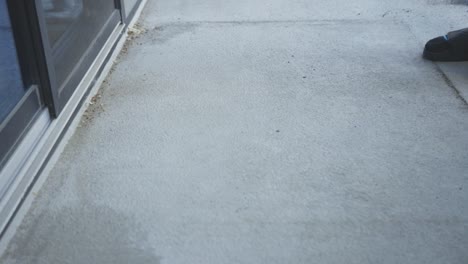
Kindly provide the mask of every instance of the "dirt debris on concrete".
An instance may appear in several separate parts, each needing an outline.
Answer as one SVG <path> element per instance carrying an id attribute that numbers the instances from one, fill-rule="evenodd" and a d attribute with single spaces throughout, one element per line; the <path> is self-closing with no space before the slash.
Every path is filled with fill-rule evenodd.
<path id="1" fill-rule="evenodd" d="M 141 24 L 137 23 L 132 27 L 129 27 L 127 33 L 127 39 L 118 58 L 119 59 L 120 59 L 122 55 L 128 54 L 128 50 L 145 32 L 146 34 L 146 30 Z"/>
<path id="2" fill-rule="evenodd" d="M 96 95 L 92 97 L 89 103 L 87 108 L 84 113 L 80 123 L 80 127 L 88 125 L 93 121 L 95 117 L 105 111 L 104 105 L 102 101 L 103 96 L 104 92 L 104 87 L 100 87 L 100 88 Z M 102 84 L 105 85 L 105 83 Z"/>
<path id="3" fill-rule="evenodd" d="M 104 80 L 96 95 L 92 97 L 79 125 L 80 127 L 88 124 L 93 120 L 95 116 L 105 111 L 104 106 L 102 102 L 102 98 L 105 92 L 105 89 L 109 82 L 111 78 L 117 64 L 121 59 L 123 55 L 127 54 L 129 49 L 135 42 L 138 39 L 147 31 L 141 24 L 137 23 L 133 27 L 129 27 L 127 31 L 127 39 L 120 53 L 117 57 L 112 66 L 109 72 L 109 76 Z"/>

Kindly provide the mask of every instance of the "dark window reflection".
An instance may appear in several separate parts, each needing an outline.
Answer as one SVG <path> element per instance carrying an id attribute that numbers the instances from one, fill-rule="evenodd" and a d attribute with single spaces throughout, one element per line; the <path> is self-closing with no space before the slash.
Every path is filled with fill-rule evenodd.
<path id="1" fill-rule="evenodd" d="M 80 59 L 88 52 L 99 33 L 115 10 L 115 5 L 114 0 L 41 0 L 45 16 L 50 45 L 52 46 L 57 81 L 61 87 L 73 71 L 76 66 L 80 63 Z"/>
<path id="2" fill-rule="evenodd" d="M 25 93 L 24 86 L 22 80 L 12 31 L 9 14 L 7 9 L 6 0 L 0 0 L 0 125 L 21 99 Z"/>
<path id="3" fill-rule="evenodd" d="M 46 16 L 48 26 L 48 30 L 49 40 L 52 46 L 56 44 L 58 39 L 60 39 L 71 25 L 75 22 L 79 20 L 83 12 L 83 0 L 43 0 L 43 6 Z"/>

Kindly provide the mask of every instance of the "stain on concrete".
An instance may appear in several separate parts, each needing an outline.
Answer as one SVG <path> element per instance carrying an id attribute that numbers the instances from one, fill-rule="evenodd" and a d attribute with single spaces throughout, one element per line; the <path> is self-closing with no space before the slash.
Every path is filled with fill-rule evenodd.
<path id="1" fill-rule="evenodd" d="M 432 5 L 468 5 L 468 0 L 428 0 L 428 3 Z"/>
<path id="2" fill-rule="evenodd" d="M 157 26 L 151 31 L 149 32 L 149 36 L 151 40 L 152 43 L 162 44 L 178 36 L 186 33 L 193 32 L 200 25 L 197 23 L 175 23 L 173 24 Z"/>
<path id="3" fill-rule="evenodd" d="M 81 263 L 144 264 L 148 263 L 155 264 L 161 263 L 161 257 L 154 254 L 154 250 L 148 247 L 146 234 L 137 228 L 135 221 L 131 218 L 110 208 L 88 204 L 86 205 L 79 204 L 73 207 L 65 207 L 58 211 L 46 210 L 42 211 L 39 216 L 26 219 L 15 238 L 10 244 L 9 248 L 0 263 L 42 264 Z M 33 230 L 24 226 L 34 226 Z"/>

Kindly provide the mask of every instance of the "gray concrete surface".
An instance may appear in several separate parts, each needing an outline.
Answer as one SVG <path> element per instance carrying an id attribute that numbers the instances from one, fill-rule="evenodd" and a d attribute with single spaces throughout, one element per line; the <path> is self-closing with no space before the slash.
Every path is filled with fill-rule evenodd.
<path id="1" fill-rule="evenodd" d="M 355 0 L 235 0 L 215 1 L 152 0 L 148 3 L 140 22 L 145 32 L 129 44 L 94 104 L 83 118 L 82 125 L 72 138 L 0 261 L 4 263 L 376 263 L 468 263 L 468 107 L 462 97 L 467 85 L 460 68 L 423 61 L 419 55 L 426 39 L 468 24 L 468 7 L 441 1 L 410 0 L 399 1 Z"/>

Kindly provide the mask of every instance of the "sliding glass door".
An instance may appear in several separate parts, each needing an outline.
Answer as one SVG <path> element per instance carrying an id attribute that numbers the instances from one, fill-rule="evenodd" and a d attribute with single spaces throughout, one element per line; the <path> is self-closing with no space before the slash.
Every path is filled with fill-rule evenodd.
<path id="1" fill-rule="evenodd" d="M 121 21 L 120 11 L 117 8 L 115 0 L 36 0 L 43 39 L 46 53 L 50 82 L 54 103 L 55 113 L 58 115 L 70 98 L 99 52 L 115 28 Z"/>
<path id="2" fill-rule="evenodd" d="M 18 155 L 20 145 L 32 138 L 30 130 L 36 130 L 34 124 L 42 123 L 35 120 L 45 120 L 44 115 L 48 117 L 46 109 L 48 109 L 51 117 L 58 117 L 70 99 L 114 31 L 119 32 L 122 18 L 119 7 L 121 0 L 0 0 L 0 161 L 0 201 L 3 193 L 14 176 L 5 176 L 7 168 L 9 172 L 12 163 L 9 161 Z"/>
<path id="3" fill-rule="evenodd" d="M 17 173 L 30 153 L 28 153 L 40 138 L 42 132 L 53 117 L 58 117 L 70 99 L 113 32 L 117 31 L 122 19 L 119 7 L 120 0 L 0 0 L 0 165 L 0 200 L 15 178 Z"/>
<path id="4" fill-rule="evenodd" d="M 84 99 L 90 91 L 96 78 L 101 74 L 119 40 L 123 37 L 127 25 L 135 15 L 142 0 L 0 0 L 0 223 L 0 237 L 3 229 L 32 184 L 66 129 L 75 116 Z"/>
<path id="5" fill-rule="evenodd" d="M 0 172 L 2 171 L 6 162 L 13 154 L 16 148 L 45 107 L 42 96 L 41 87 L 38 76 L 36 55 L 32 47 L 32 40 L 27 23 L 19 22 L 18 17 L 9 14 L 24 14 L 25 6 L 16 1 L 0 0 L 0 110 Z M 14 176 L 0 174 L 0 200 L 2 195 Z"/>

